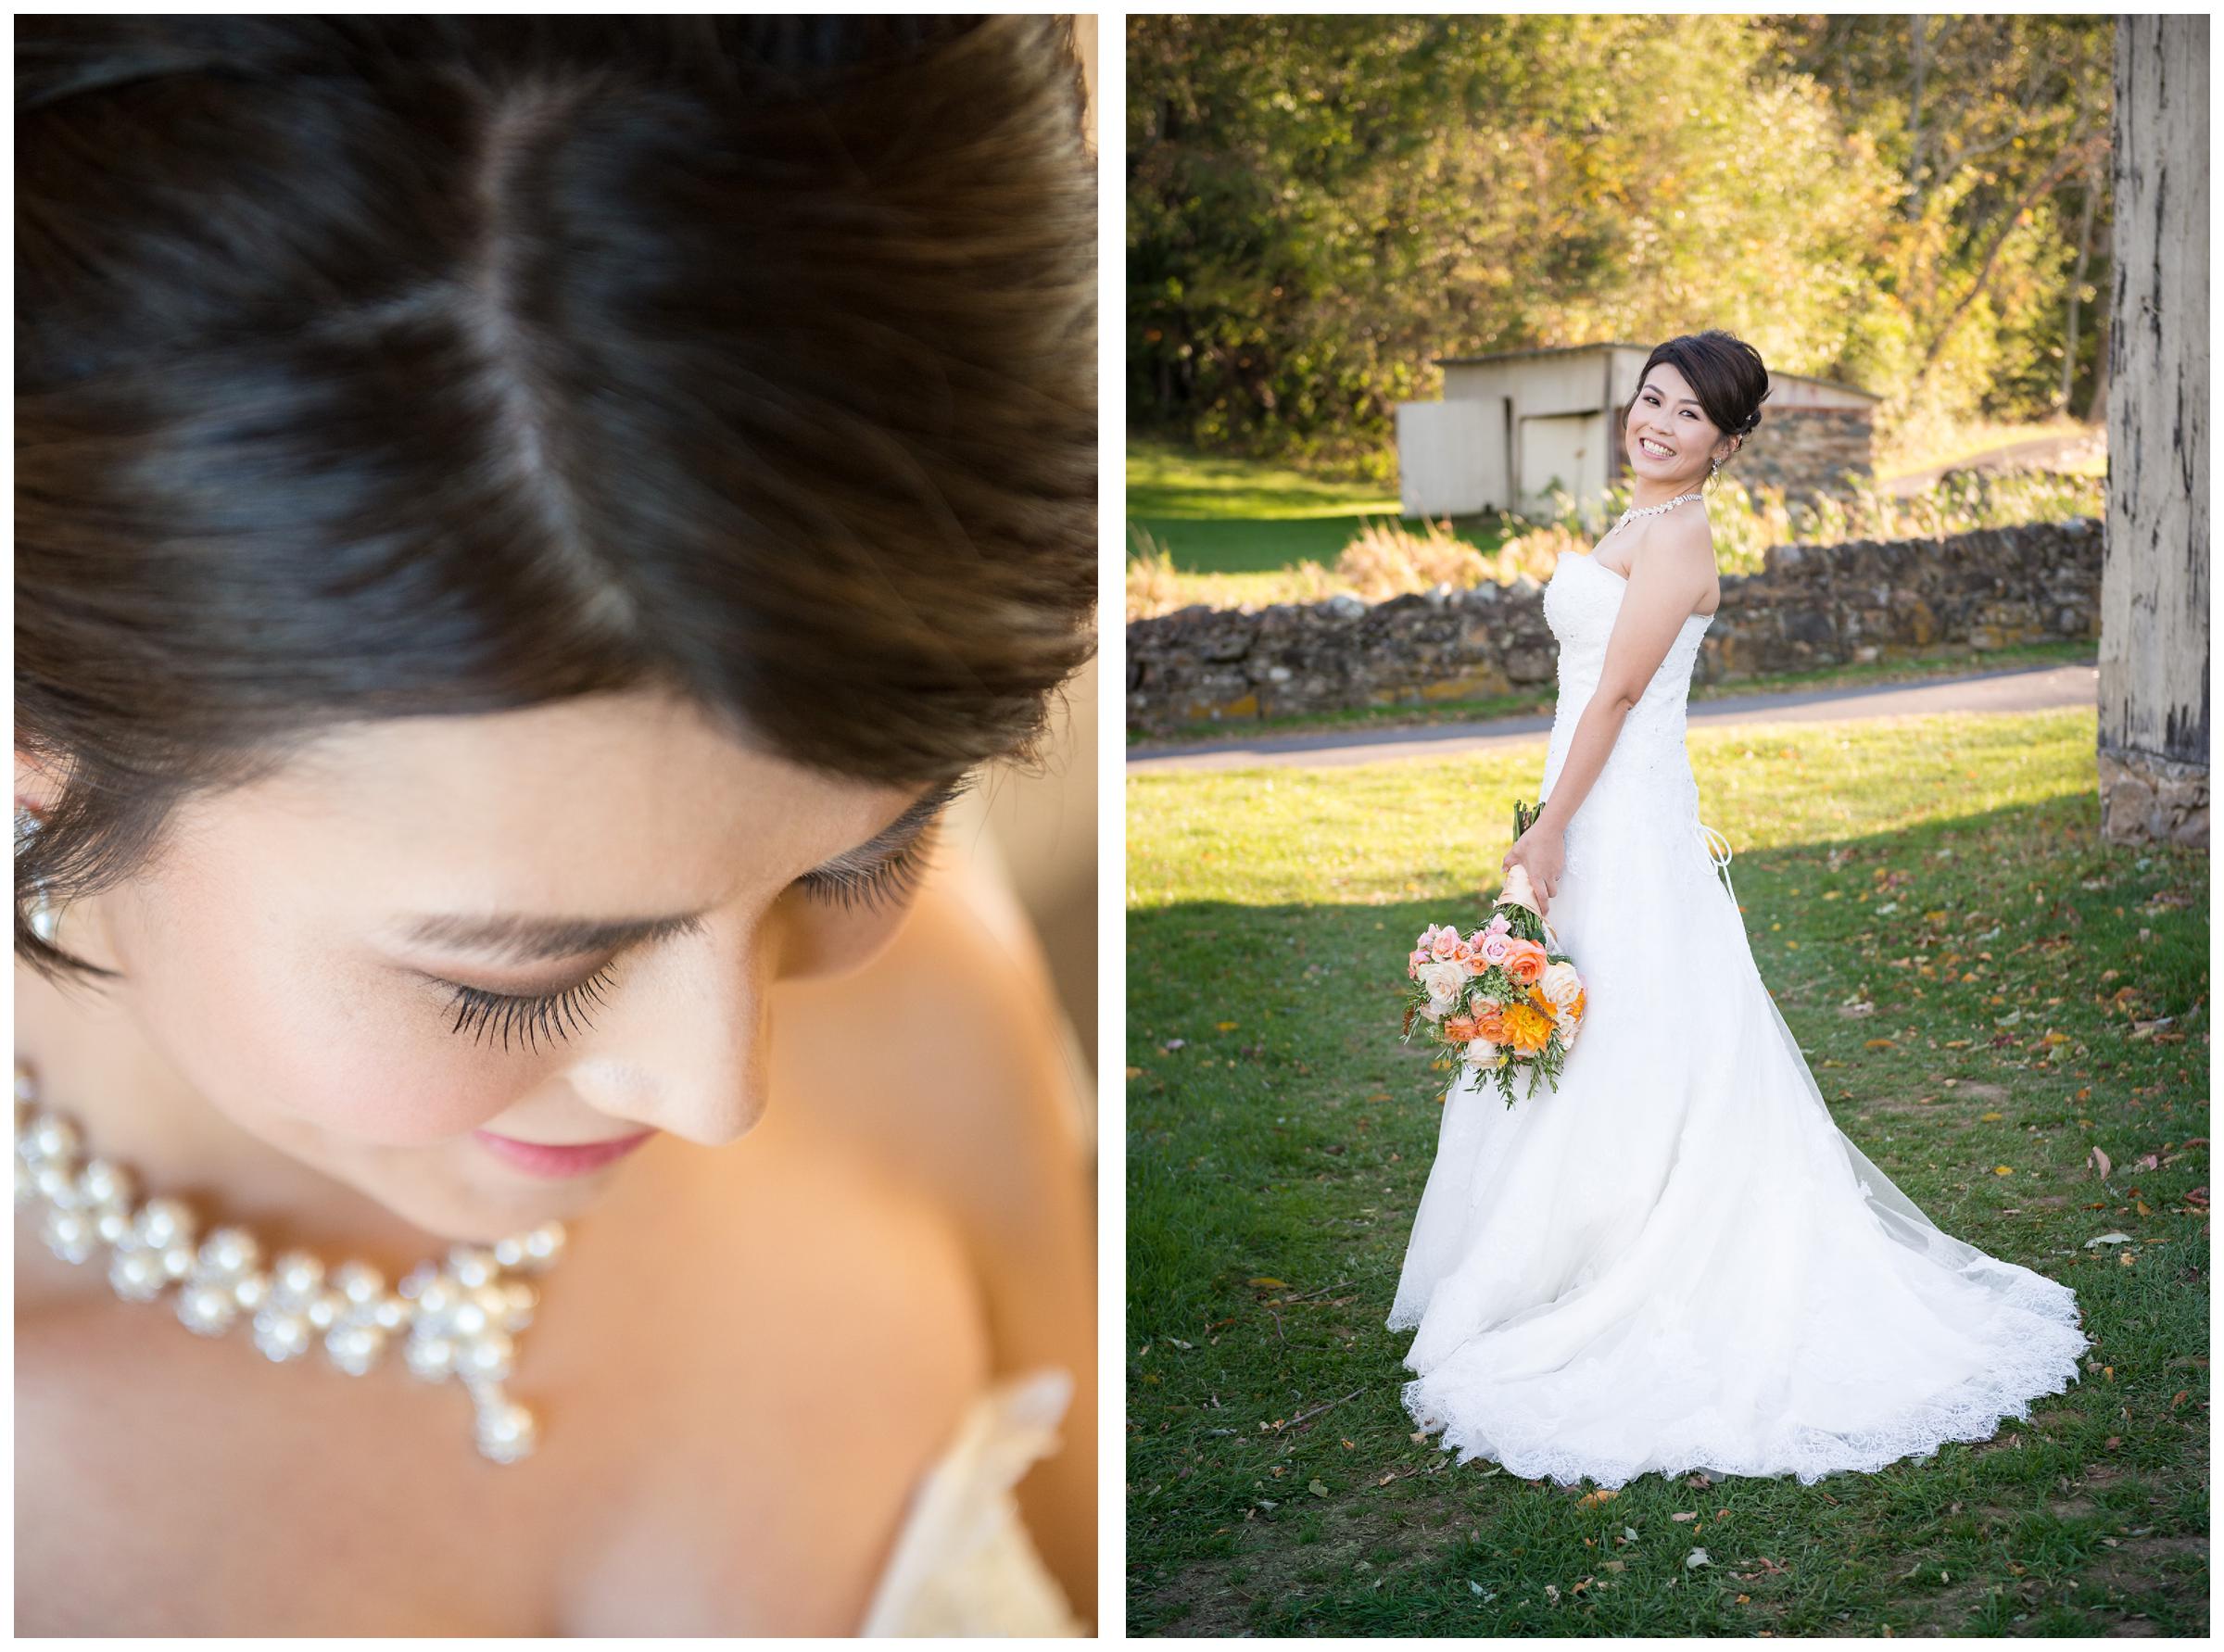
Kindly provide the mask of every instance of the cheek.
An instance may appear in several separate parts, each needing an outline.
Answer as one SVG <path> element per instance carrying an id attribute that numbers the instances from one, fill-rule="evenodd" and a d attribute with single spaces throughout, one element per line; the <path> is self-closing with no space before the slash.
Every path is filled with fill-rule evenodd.
<path id="1" fill-rule="evenodd" d="M 538 1078 L 538 1063 L 474 1047 L 467 1036 L 450 1036 L 437 999 L 384 970 L 335 958 L 263 928 L 259 941 L 248 941 L 235 910 L 225 947 L 196 948 L 189 912 L 177 912 L 125 960 L 133 1002 L 150 1035 L 182 1074 L 234 1123 L 255 1134 L 300 1123 L 370 1143 L 402 1146 L 431 1143 L 476 1128 L 512 1105 Z"/>
<path id="2" fill-rule="evenodd" d="M 909 902 L 884 906 L 845 909 L 813 900 L 799 890 L 789 890 L 777 903 L 773 912 L 777 923 L 777 979 L 809 979 L 839 975 L 862 966 L 883 950 L 901 927 L 909 909 Z"/>

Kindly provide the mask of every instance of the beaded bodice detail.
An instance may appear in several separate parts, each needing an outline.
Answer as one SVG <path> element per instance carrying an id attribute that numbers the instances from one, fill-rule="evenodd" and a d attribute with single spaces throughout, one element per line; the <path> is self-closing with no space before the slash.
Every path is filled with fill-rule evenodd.
<path id="1" fill-rule="evenodd" d="M 1640 699 L 1629 713 L 1590 797 L 1621 793 L 1619 801 L 1645 805 L 1643 812 L 1663 823 L 1680 811 L 1696 825 L 1698 796 L 1685 745 L 1687 696 L 1700 649 L 1713 614 L 1694 614 L 1687 618 Z M 1563 763 L 1578 721 L 1599 683 L 1613 626 L 1627 588 L 1626 580 L 1585 555 L 1561 555 L 1543 597 L 1544 615 L 1559 644 L 1557 703 L 1541 793 L 1548 797 Z"/>

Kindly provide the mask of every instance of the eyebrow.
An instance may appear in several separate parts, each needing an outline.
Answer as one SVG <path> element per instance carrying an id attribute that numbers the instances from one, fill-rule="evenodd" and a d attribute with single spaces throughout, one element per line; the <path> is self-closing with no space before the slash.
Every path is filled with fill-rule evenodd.
<path id="1" fill-rule="evenodd" d="M 1681 406 L 1696 406 L 1700 405 L 1693 397 L 1678 398 L 1674 405 Z M 1640 388 L 1658 395 L 1665 395 L 1659 387 L 1647 385 Z"/>
<path id="2" fill-rule="evenodd" d="M 700 925 L 701 912 L 652 917 L 601 919 L 572 917 L 532 917 L 517 914 L 426 915 L 409 922 L 400 933 L 406 944 L 436 946 L 478 953 L 497 961 L 518 964 L 561 960 L 594 952 L 615 951 L 690 932 Z M 822 864 L 814 870 L 867 869 L 917 838 L 951 801 L 967 787 L 966 776 L 939 786 L 907 807 L 893 822 L 865 842 Z"/>

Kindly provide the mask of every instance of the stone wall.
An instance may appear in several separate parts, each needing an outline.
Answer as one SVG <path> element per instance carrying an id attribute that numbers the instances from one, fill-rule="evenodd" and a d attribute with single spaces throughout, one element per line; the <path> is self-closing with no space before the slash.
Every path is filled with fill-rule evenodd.
<path id="1" fill-rule="evenodd" d="M 1555 676 L 1556 645 L 1541 613 L 1542 586 L 1526 579 L 1514 586 L 1407 596 L 1371 606 L 1350 597 L 1251 612 L 1194 607 L 1128 625 L 1128 725 L 1137 732 L 1167 734 L 1201 722 L 1471 699 L 1548 686 Z M 1724 577 L 1721 609 L 1703 643 L 1695 680 L 1719 683 L 1768 673 L 1896 658 L 1919 650 L 1958 647 L 1979 652 L 2028 642 L 2098 637 L 2102 524 L 2081 520 L 1975 531 L 1941 538 L 1774 548 L 1761 574 Z"/>
<path id="2" fill-rule="evenodd" d="M 1864 486 L 1874 481 L 1871 412 L 1867 410 L 1798 408 L 1770 410 L 1764 403 L 1762 422 L 1725 467 L 1725 473 L 1750 489 L 1763 485 L 1782 488 L 1788 500 L 1811 504 L 1825 493 L 1843 498 L 1851 490 L 1840 473 L 1851 470 Z"/>

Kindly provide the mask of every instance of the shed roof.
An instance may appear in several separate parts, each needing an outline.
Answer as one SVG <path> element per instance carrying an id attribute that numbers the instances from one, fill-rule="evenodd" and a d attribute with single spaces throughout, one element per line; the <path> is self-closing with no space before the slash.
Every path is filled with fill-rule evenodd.
<path id="1" fill-rule="evenodd" d="M 1548 347 L 1478 355 L 1444 356 L 1434 359 L 1438 366 L 1484 364 L 1564 354 L 1581 354 L 1620 349 L 1637 351 L 1649 356 L 1652 347 L 1618 341 L 1602 341 L 1595 344 L 1568 347 Z M 1879 394 L 1839 382 L 1770 369 L 1771 380 L 1779 378 L 1813 384 L 1876 401 L 1884 399 Z"/>

